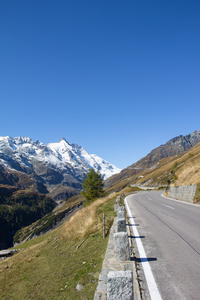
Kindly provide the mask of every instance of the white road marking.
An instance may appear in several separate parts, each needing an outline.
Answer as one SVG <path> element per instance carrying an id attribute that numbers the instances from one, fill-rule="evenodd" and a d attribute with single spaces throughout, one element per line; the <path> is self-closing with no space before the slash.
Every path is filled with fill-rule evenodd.
<path id="1" fill-rule="evenodd" d="M 148 199 L 152 201 L 151 197 L 150 199 L 149 197 Z"/>
<path id="2" fill-rule="evenodd" d="M 171 209 L 176 209 L 172 207 L 164 204 L 162 204 L 162 205 Z"/>
<path id="3" fill-rule="evenodd" d="M 182 200 L 179 200 L 168 197 L 165 196 L 163 192 L 161 195 L 162 197 L 167 199 L 171 201 L 173 201 L 184 204 L 189 205 L 195 206 L 197 209 L 200 208 L 200 205 L 198 205 L 194 203 L 187 202 Z"/>
<path id="4" fill-rule="evenodd" d="M 151 299 L 154 300 L 162 300 L 162 299 L 157 286 L 149 263 L 143 246 L 142 242 L 140 238 L 137 238 L 136 240 L 137 246 L 139 253 L 140 257 L 147 283 Z M 135 225 L 135 223 L 131 212 L 127 203 L 127 199 L 129 196 L 124 199 L 127 212 L 128 218 L 129 216 L 129 222 L 132 224 L 130 225 Z M 136 226 L 132 226 L 132 228 L 134 236 L 139 236 L 138 230 L 137 230 Z"/>

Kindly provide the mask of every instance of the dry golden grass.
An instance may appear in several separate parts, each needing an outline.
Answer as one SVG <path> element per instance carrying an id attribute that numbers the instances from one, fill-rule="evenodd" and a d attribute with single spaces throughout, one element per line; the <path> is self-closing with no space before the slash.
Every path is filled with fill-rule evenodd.
<path id="1" fill-rule="evenodd" d="M 171 171 L 174 169 L 177 180 L 173 181 L 176 186 L 182 185 L 199 184 L 200 182 L 200 143 L 196 144 L 196 145 L 185 152 L 173 157 L 165 158 L 159 161 L 159 163 L 155 169 L 150 169 L 144 170 L 134 176 L 129 178 L 129 182 L 130 181 L 135 179 L 134 183 L 139 184 L 143 183 L 146 181 L 151 180 L 150 185 L 160 185 L 167 184 L 168 179 L 172 177 Z M 175 169 L 174 168 L 175 163 L 177 166 Z"/>
<path id="2" fill-rule="evenodd" d="M 157 167 L 154 169 L 149 169 L 142 172 L 137 176 L 144 176 L 143 178 L 139 178 L 137 181 L 137 183 L 142 183 L 145 181 L 150 180 L 158 182 L 163 180 L 163 177 L 169 177 L 169 173 L 172 168 L 173 168 L 174 162 L 177 158 L 176 159 L 172 158 L 166 158 L 162 160 L 159 163 L 158 167 Z"/>
<path id="3" fill-rule="evenodd" d="M 79 238 L 84 237 L 92 233 L 97 231 L 102 225 L 99 218 L 98 218 L 96 213 L 98 208 L 106 202 L 116 196 L 116 193 L 113 193 L 108 196 L 97 200 L 87 207 L 84 208 L 80 211 L 79 211 L 71 217 L 69 221 L 64 224 L 61 230 L 60 234 L 62 238 L 66 239 L 70 239 L 75 237 Z"/>
<path id="4" fill-rule="evenodd" d="M 177 174 L 178 178 L 176 181 L 176 185 L 183 185 L 196 184 L 200 183 L 200 153 L 199 153 L 188 159 L 190 160 L 185 161 L 184 165 L 181 166 L 180 169 L 177 170 Z"/>

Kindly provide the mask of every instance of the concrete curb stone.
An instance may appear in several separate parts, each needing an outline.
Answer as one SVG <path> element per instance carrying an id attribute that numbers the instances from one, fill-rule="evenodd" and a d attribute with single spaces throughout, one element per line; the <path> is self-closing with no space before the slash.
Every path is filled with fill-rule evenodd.
<path id="1" fill-rule="evenodd" d="M 105 256 L 102 266 L 102 270 L 99 277 L 99 281 L 96 290 L 94 297 L 94 300 L 107 300 L 107 291 L 108 277 L 108 273 L 111 271 L 129 271 L 133 272 L 133 299 L 136 300 L 141 300 L 139 289 L 136 272 L 135 265 L 136 264 L 132 261 L 117 261 L 116 258 L 114 251 L 114 235 L 117 231 L 117 218 L 115 218 L 112 227 L 111 227 L 109 239 Z M 119 300 L 117 299 L 115 298 L 115 300 Z"/>

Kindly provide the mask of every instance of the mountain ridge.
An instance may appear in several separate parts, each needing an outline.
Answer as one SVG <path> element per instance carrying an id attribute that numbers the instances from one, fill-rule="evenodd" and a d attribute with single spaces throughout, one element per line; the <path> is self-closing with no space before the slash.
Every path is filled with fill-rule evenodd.
<path id="1" fill-rule="evenodd" d="M 159 146 L 154 149 L 148 154 L 146 156 L 130 166 L 131 167 L 143 167 L 147 168 L 152 167 L 152 165 L 163 158 L 168 157 L 174 156 L 179 154 L 190 148 L 200 141 L 200 131 L 196 130 L 195 131 L 189 134 L 184 136 L 180 135 L 171 139 L 164 144 Z"/>
<path id="2" fill-rule="evenodd" d="M 39 141 L 34 142 L 30 137 L 0 137 L 0 183 L 14 185 L 20 188 L 27 188 L 39 191 L 40 192 L 53 194 L 54 200 L 61 200 L 79 193 L 82 187 L 82 182 L 90 168 L 94 168 L 96 172 L 99 171 L 104 179 L 120 171 L 120 169 L 94 154 L 90 155 L 82 146 L 75 144 L 70 144 L 65 138 L 61 138 L 58 143 L 49 143 L 46 145 Z M 59 193 L 57 185 L 61 185 L 61 193 Z M 57 191 L 55 195 L 54 189 L 58 190 Z"/>
<path id="3" fill-rule="evenodd" d="M 193 146 L 200 142 L 200 130 L 196 130 L 189 134 L 184 136 L 180 135 L 171 139 L 164 144 L 157 147 L 144 157 L 139 160 L 121 171 L 120 173 L 114 175 L 107 179 L 105 183 L 106 187 L 110 187 L 114 186 L 118 183 L 124 181 L 128 182 L 128 178 L 138 174 L 143 170 L 153 169 L 156 168 L 159 163 L 159 161 L 165 158 L 172 157 L 180 154 L 189 149 Z"/>

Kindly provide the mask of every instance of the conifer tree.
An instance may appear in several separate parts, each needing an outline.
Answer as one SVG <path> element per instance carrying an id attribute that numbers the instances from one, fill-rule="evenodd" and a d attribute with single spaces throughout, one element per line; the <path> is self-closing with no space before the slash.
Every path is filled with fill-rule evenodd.
<path id="1" fill-rule="evenodd" d="M 94 168 L 93 170 L 92 168 L 87 174 L 87 175 L 82 185 L 83 189 L 83 191 L 82 193 L 86 199 L 86 201 L 87 203 L 92 201 L 102 196 L 103 196 L 104 192 L 103 191 L 103 180 L 101 175 L 99 172 L 95 172 Z"/>

